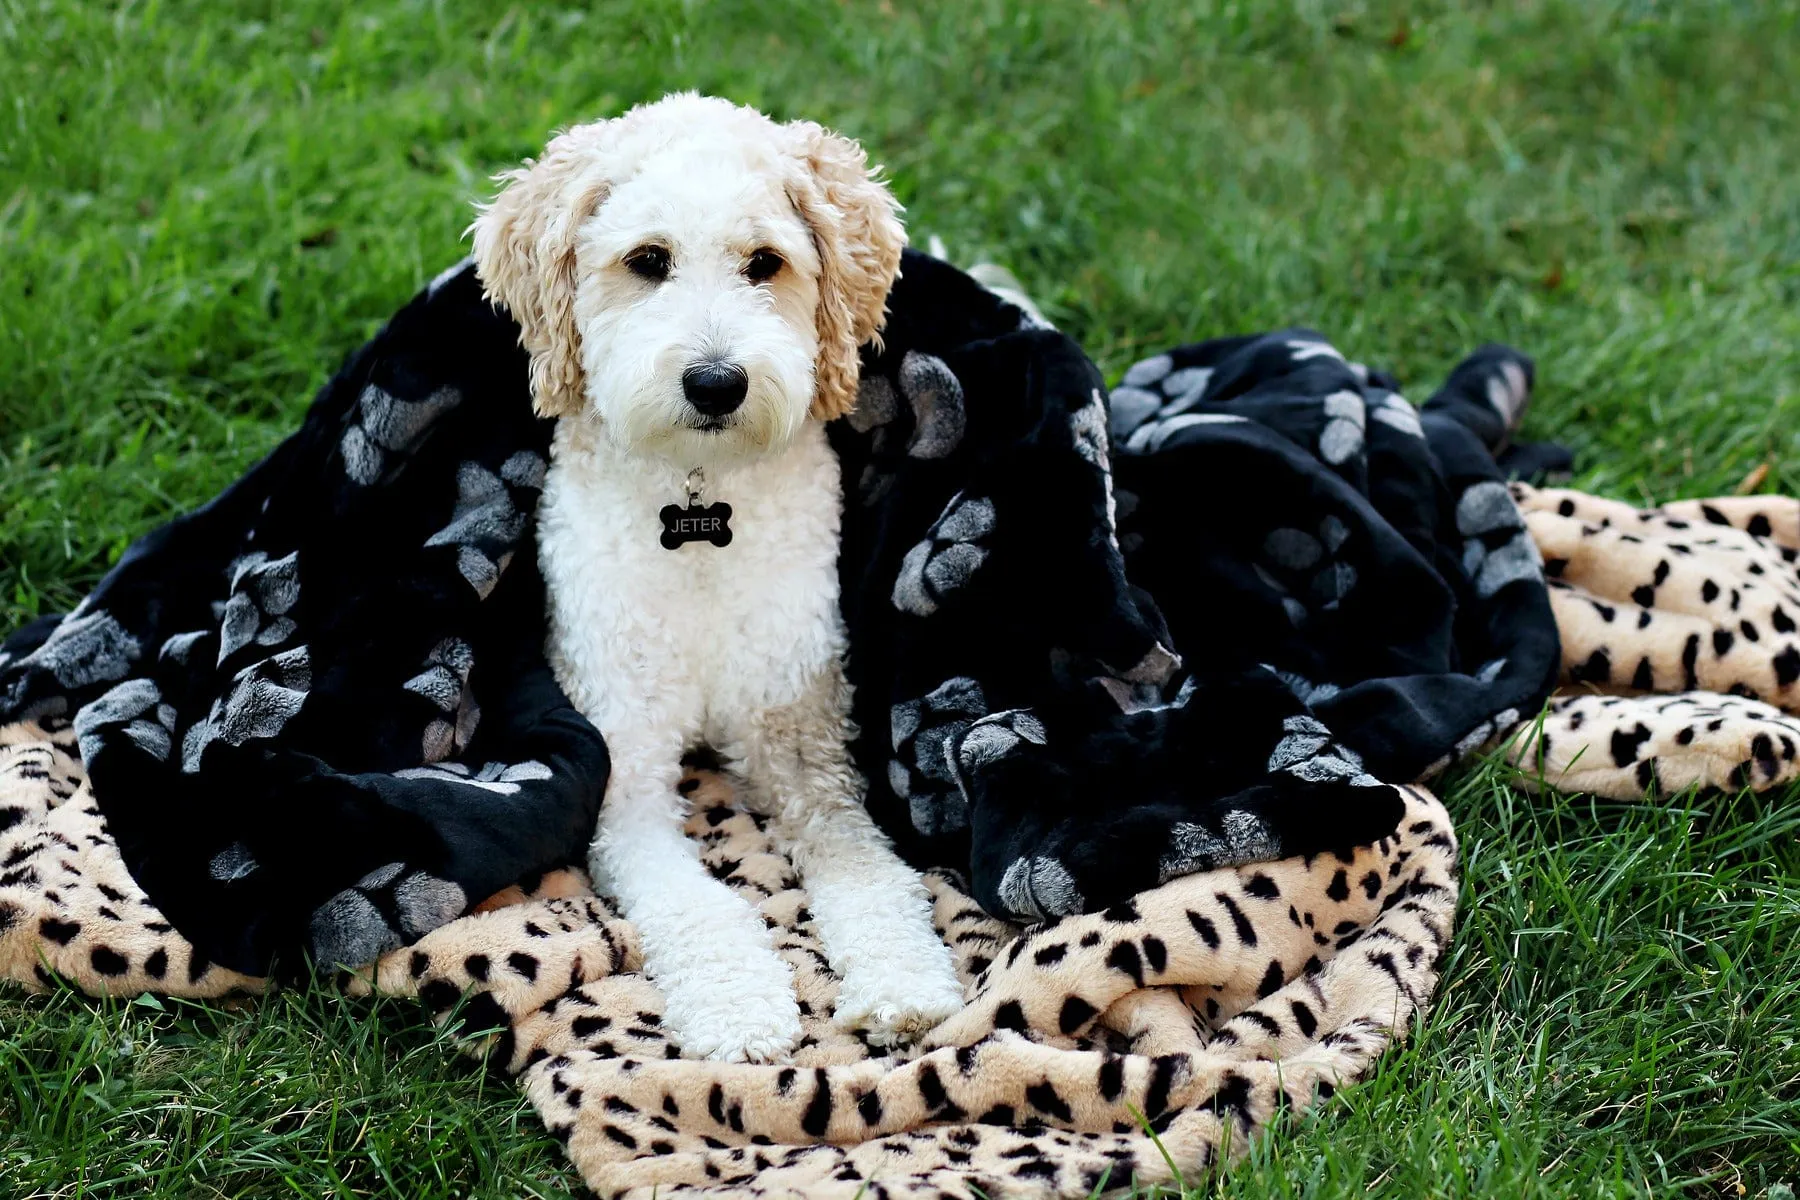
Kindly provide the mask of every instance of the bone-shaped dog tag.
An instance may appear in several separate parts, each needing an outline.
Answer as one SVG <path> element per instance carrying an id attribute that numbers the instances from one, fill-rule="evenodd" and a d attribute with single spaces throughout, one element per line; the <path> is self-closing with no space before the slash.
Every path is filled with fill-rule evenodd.
<path id="1" fill-rule="evenodd" d="M 674 550 L 689 542 L 708 542 L 720 548 L 729 544 L 733 535 L 728 523 L 733 511 L 728 503 L 717 502 L 709 505 L 691 503 L 686 506 L 671 504 L 661 509 L 660 514 L 664 527 L 660 543 L 665 549 Z"/>

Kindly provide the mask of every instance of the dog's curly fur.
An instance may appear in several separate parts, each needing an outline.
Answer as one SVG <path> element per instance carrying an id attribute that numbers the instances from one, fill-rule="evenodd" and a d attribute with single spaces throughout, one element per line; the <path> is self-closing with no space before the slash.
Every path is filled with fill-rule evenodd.
<path id="1" fill-rule="evenodd" d="M 606 737 L 613 765 L 590 865 L 643 935 L 647 968 L 668 994 L 668 1021 L 689 1049 L 727 1060 L 783 1057 L 802 1035 L 790 974 L 757 914 L 701 868 L 680 829 L 687 808 L 676 791 L 684 752 L 702 744 L 719 752 L 788 847 L 812 894 L 814 918 L 845 988 L 837 1017 L 884 1043 L 919 1034 L 962 1005 L 949 956 L 932 932 L 925 892 L 862 807 L 863 782 L 849 758 L 849 697 L 836 565 L 842 504 L 838 468 L 822 422 L 847 411 L 856 396 L 859 346 L 879 330 L 905 238 L 894 201 L 854 142 L 805 121 L 783 125 L 720 100 L 682 94 L 558 136 L 541 159 L 514 172 L 474 225 L 475 263 L 488 291 L 520 321 L 538 411 L 560 418 L 539 516 L 539 546 L 552 609 L 549 657 L 566 692 Z M 704 469 L 712 498 L 733 506 L 731 545 L 661 546 L 659 510 L 680 498 L 694 468 Z M 719 413 L 692 392 L 689 376 L 703 369 L 741 377 L 742 401 Z"/>
<path id="2" fill-rule="evenodd" d="M 502 190 L 471 227 L 480 274 L 491 295 L 503 302 L 520 324 L 531 359 L 532 389 L 539 412 L 547 416 L 579 415 L 586 403 L 577 304 L 580 289 L 579 242 L 584 222 L 603 206 L 613 190 L 678 138 L 707 137 L 741 152 L 780 187 L 810 231 L 819 260 L 816 363 L 812 415 L 824 421 L 848 413 L 856 401 L 860 346 L 876 338 L 884 322 L 886 299 L 906 242 L 899 206 L 857 143 L 807 120 L 778 125 L 754 110 L 690 93 L 635 108 L 618 119 L 577 126 L 553 138 L 540 158 L 501 175 Z"/>

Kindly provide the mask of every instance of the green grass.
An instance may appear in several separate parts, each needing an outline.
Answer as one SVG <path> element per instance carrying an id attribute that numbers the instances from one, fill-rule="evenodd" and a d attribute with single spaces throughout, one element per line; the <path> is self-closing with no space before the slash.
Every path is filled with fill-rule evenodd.
<path id="1" fill-rule="evenodd" d="M 680 87 L 698 87 L 854 132 L 890 167 L 918 241 L 938 233 L 958 258 L 1004 261 L 1111 373 L 1145 350 L 1183 339 L 1304 322 L 1424 389 L 1478 341 L 1508 340 L 1538 357 L 1541 387 L 1527 433 L 1572 444 L 1585 486 L 1637 501 L 1716 493 L 1767 461 L 1769 489 L 1800 491 L 1800 9 L 1784 3 L 1254 3 L 1248 2 L 598 3 L 589 8 L 367 0 L 354 5 L 0 0 L 0 627 L 71 604 L 136 534 L 216 490 L 277 441 L 336 363 L 427 278 L 451 261 L 486 175 L 537 149 L 551 129 Z M 1448 789 L 1465 848 L 1465 910 L 1439 998 L 1421 1029 L 1370 1081 L 1257 1147 L 1247 1164 L 1198 1186 L 1226 1196 L 1625 1194 L 1779 1197 L 1800 1179 L 1800 807 L 1792 797 L 1605 807 L 1523 795 L 1486 767 Z M 298 992 L 230 1009 L 0 996 L 0 1196 L 556 1196 L 577 1182 L 516 1091 L 456 1057 L 407 1005 L 377 1009 Z"/>

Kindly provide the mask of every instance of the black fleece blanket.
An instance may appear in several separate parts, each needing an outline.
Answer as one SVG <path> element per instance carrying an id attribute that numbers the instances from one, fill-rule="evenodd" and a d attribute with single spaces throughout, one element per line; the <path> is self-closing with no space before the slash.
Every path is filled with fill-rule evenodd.
<path id="1" fill-rule="evenodd" d="M 1135 365 L 1112 395 L 1074 342 L 942 262 L 908 253 L 881 351 L 867 350 L 859 408 L 830 431 L 844 470 L 843 602 L 869 804 L 914 862 L 959 868 L 991 912 L 1030 921 L 1103 907 L 1180 873 L 1368 844 L 1392 832 L 1403 808 L 1396 789 L 1539 707 L 1558 668 L 1558 642 L 1537 557 L 1495 461 L 1527 400 L 1532 367 L 1520 354 L 1490 346 L 1469 359 L 1421 412 L 1315 334 L 1297 330 L 1190 345 Z M 0 721 L 71 712 L 97 799 L 130 869 L 156 906 L 213 961 L 249 974 L 366 962 L 439 926 L 501 887 L 582 856 L 605 788 L 606 747 L 557 687 L 543 657 L 544 601 L 532 526 L 551 428 L 532 416 L 517 328 L 464 266 L 422 292 L 321 391 L 297 433 L 219 498 L 140 540 L 74 613 L 27 626 L 0 647 Z"/>

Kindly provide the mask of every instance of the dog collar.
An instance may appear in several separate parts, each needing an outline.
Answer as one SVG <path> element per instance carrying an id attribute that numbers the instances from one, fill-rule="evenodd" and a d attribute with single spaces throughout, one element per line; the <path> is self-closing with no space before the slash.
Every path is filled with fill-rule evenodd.
<path id="1" fill-rule="evenodd" d="M 660 515 L 663 526 L 660 542 L 665 549 L 674 550 L 689 542 L 705 541 L 719 548 L 728 545 L 733 535 L 728 523 L 732 513 L 731 506 L 721 501 L 708 505 L 702 503 L 706 485 L 704 470 L 697 467 L 689 472 L 686 480 L 687 506 L 671 504 L 661 508 Z"/>

